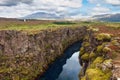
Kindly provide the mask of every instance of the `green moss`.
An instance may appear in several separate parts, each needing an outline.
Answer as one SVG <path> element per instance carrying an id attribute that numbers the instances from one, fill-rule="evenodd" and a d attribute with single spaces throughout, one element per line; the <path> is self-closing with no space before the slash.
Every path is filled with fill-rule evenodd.
<path id="1" fill-rule="evenodd" d="M 17 59 L 21 58 L 19 57 L 21 56 L 17 54 L 15 57 Z"/>
<path id="2" fill-rule="evenodd" d="M 112 75 L 112 71 L 107 72 L 104 74 L 106 74 L 105 77 L 106 79 L 110 80 L 110 79 Z"/>
<path id="3" fill-rule="evenodd" d="M 0 73 L 5 73 L 9 72 L 9 68 L 3 67 L 4 68 L 0 68 Z"/>
<path id="4" fill-rule="evenodd" d="M 97 57 L 93 62 L 94 64 L 98 63 L 102 63 L 104 60 L 104 58 L 102 57 Z"/>
<path id="5" fill-rule="evenodd" d="M 81 80 L 86 80 L 86 76 L 85 76 L 80 79 Z"/>
<path id="6" fill-rule="evenodd" d="M 112 69 L 112 59 L 108 59 L 104 61 L 103 64 L 110 68 L 111 67 Z"/>
<path id="7" fill-rule="evenodd" d="M 100 30 L 98 28 L 92 27 L 88 27 L 90 28 L 86 30 L 90 30 L 94 32 L 98 32 Z"/>
<path id="8" fill-rule="evenodd" d="M 105 63 L 111 63 L 112 61 L 112 59 L 108 59 L 103 62 Z"/>
<path id="9" fill-rule="evenodd" d="M 13 80 L 10 78 L 10 76 L 4 76 L 2 79 L 2 80 Z M 1 78 L 0 78 L 1 79 Z"/>
<path id="10" fill-rule="evenodd" d="M 119 53 L 115 51 L 112 52 L 112 57 L 111 58 L 113 59 L 117 57 L 117 53 L 118 55 Z"/>
<path id="11" fill-rule="evenodd" d="M 23 70 L 22 69 L 21 74 L 26 75 L 30 72 L 27 70 Z"/>
<path id="12" fill-rule="evenodd" d="M 87 69 L 86 73 L 88 80 L 110 80 L 111 74 L 112 73 L 107 73 L 106 75 L 103 71 L 98 68 L 94 68 L 96 69 Z"/>
<path id="13" fill-rule="evenodd" d="M 89 68 L 96 68 L 98 64 L 99 66 L 104 60 L 104 58 L 102 57 L 98 57 L 90 64 Z"/>
<path id="14" fill-rule="evenodd" d="M 94 58 L 96 56 L 95 53 L 91 52 L 89 56 L 90 59 Z"/>
<path id="15" fill-rule="evenodd" d="M 29 54 L 23 56 L 22 54 L 20 55 L 15 55 L 14 58 L 8 57 L 10 56 L 2 55 L 0 57 L 0 66 L 1 64 L 0 69 L 0 74 L 1 74 L 0 78 L 3 80 L 34 80 L 34 79 L 40 72 L 42 66 L 41 65 L 43 64 L 39 63 L 40 64 L 36 63 L 34 59 L 34 62 L 33 59 L 32 57 L 34 56 L 27 55 Z M 32 64 L 30 64 L 31 60 L 32 60 L 34 63 L 33 62 L 31 67 L 30 65 Z M 30 60 L 28 59 L 32 59 Z M 39 68 L 38 66 L 39 65 Z"/>
<path id="16" fill-rule="evenodd" d="M 84 47 L 81 47 L 80 50 L 80 56 L 84 54 L 85 50 L 84 52 Z"/>
<path id="17" fill-rule="evenodd" d="M 86 53 L 82 55 L 81 58 L 81 59 L 87 61 L 85 60 L 89 60 L 89 53 Z"/>
<path id="18" fill-rule="evenodd" d="M 0 61 L 6 61 L 10 58 L 8 56 L 2 55 L 0 57 Z"/>
<path id="19" fill-rule="evenodd" d="M 27 77 L 25 77 L 20 80 L 28 80 L 30 78 Z"/>
<path id="20" fill-rule="evenodd" d="M 117 40 L 112 40 L 112 42 L 110 42 L 114 45 L 119 45 L 119 44 Z"/>
<path id="21" fill-rule="evenodd" d="M 20 80 L 20 79 L 19 75 L 15 74 L 13 76 L 13 80 Z"/>
<path id="22" fill-rule="evenodd" d="M 89 36 L 87 34 L 84 38 L 84 40 L 89 40 Z"/>
<path id="23" fill-rule="evenodd" d="M 104 47 L 103 50 L 104 53 L 110 52 L 112 50 L 110 48 L 106 47 Z"/>
<path id="24" fill-rule="evenodd" d="M 103 45 L 99 45 L 98 47 L 97 45 L 97 50 L 98 54 L 100 52 L 102 52 L 102 49 L 105 47 Z"/>
<path id="25" fill-rule="evenodd" d="M 111 40 L 111 35 L 106 33 L 101 33 L 97 35 L 96 38 L 98 40 Z"/>
<path id="26" fill-rule="evenodd" d="M 50 48 L 51 46 L 51 44 L 47 44 L 45 48 Z"/>
<path id="27" fill-rule="evenodd" d="M 100 30 L 97 28 L 92 28 L 93 33 L 94 32 L 98 32 Z"/>
<path id="28" fill-rule="evenodd" d="M 86 47 L 90 46 L 90 43 L 89 42 L 85 42 L 84 41 L 83 46 Z"/>

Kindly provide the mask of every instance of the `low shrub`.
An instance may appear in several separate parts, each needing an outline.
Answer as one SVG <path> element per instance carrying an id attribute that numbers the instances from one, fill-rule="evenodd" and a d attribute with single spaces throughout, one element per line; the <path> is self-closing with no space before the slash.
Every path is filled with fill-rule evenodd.
<path id="1" fill-rule="evenodd" d="M 110 48 L 106 47 L 104 47 L 103 50 L 104 53 L 110 52 L 112 50 Z"/>
<path id="2" fill-rule="evenodd" d="M 97 35 L 96 38 L 96 39 L 100 41 L 104 41 L 107 40 L 107 41 L 111 40 L 111 35 L 107 33 L 101 33 Z"/>
<path id="3" fill-rule="evenodd" d="M 89 53 L 84 53 L 81 57 L 81 59 L 86 61 L 89 60 Z"/>

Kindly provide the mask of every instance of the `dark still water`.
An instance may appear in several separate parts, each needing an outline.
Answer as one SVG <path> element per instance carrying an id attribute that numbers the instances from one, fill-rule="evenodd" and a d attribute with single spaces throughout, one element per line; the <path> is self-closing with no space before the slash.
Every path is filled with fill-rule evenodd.
<path id="1" fill-rule="evenodd" d="M 79 55 L 79 51 L 81 46 L 81 42 L 77 42 L 71 45 L 65 50 L 63 55 L 57 59 L 56 60 L 53 64 L 51 64 L 46 72 L 41 76 L 36 79 L 37 80 L 79 80 L 78 75 L 80 71 L 80 66 L 78 57 Z"/>
<path id="2" fill-rule="evenodd" d="M 75 52 L 70 59 L 68 59 L 66 63 L 63 67 L 63 69 L 58 78 L 58 79 L 55 80 L 79 80 L 78 75 L 80 71 L 80 66 L 78 56 L 79 56 L 79 52 Z"/>

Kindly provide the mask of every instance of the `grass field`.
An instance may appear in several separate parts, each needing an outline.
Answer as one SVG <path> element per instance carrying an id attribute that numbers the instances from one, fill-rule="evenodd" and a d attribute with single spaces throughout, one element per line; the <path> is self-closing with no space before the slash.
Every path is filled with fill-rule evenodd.
<path id="1" fill-rule="evenodd" d="M 44 21 L 40 20 L 34 20 L 23 22 L 25 21 L 19 21 L 15 20 L 17 21 L 13 20 L 15 21 L 10 20 L 6 21 L 5 20 L 1 20 L 0 23 L 0 30 L 24 30 L 22 31 L 26 30 L 24 31 L 28 30 L 26 31 L 36 30 L 40 30 L 51 29 L 55 29 L 63 27 L 71 27 L 75 28 L 73 27 L 86 26 L 93 26 L 91 27 L 98 26 L 107 26 L 114 29 L 119 29 L 120 27 L 120 22 L 117 23 L 113 22 L 115 23 L 107 22 L 92 22 L 82 21 L 84 22 L 76 21 L 71 22 L 69 21 L 64 21 L 66 22 L 60 21 L 51 21 L 45 20 L 47 21 L 43 20 Z"/>

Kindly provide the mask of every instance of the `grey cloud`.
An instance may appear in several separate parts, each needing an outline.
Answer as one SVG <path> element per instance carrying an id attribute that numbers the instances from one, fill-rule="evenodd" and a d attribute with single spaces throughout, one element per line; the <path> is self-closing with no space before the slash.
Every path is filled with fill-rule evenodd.
<path id="1" fill-rule="evenodd" d="M 120 0 L 104 0 L 107 1 L 105 2 L 114 6 L 120 6 Z"/>
<path id="2" fill-rule="evenodd" d="M 120 9 L 120 2 L 116 4 L 110 4 L 113 6 L 117 8 L 119 7 Z"/>
<path id="3" fill-rule="evenodd" d="M 0 6 L 15 6 L 20 3 L 31 4 L 33 0 L 1 0 L 0 2 Z"/>
<path id="4" fill-rule="evenodd" d="M 40 12 L 42 11 L 47 13 L 56 14 L 58 16 L 63 16 L 61 17 L 66 16 L 73 15 L 73 11 L 71 10 L 78 8 L 81 8 L 82 4 L 82 0 L 0 0 L 0 12 L 1 10 L 0 16 L 5 17 L 3 16 L 8 17 L 20 17 L 28 15 L 33 13 Z M 72 14 L 71 12 L 72 11 Z"/>

